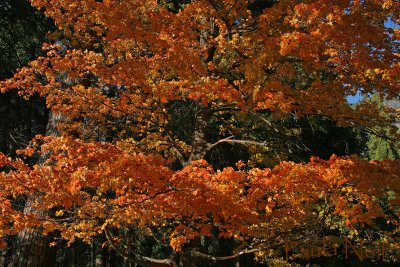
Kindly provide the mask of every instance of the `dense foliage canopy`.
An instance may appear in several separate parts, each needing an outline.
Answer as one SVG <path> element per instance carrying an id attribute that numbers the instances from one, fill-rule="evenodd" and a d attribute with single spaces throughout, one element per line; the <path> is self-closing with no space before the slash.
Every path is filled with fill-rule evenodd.
<path id="1" fill-rule="evenodd" d="M 308 163 L 300 157 L 301 121 L 310 120 L 328 121 L 338 127 L 358 127 L 382 137 L 398 138 L 394 122 L 398 119 L 398 109 L 386 107 L 384 115 L 372 101 L 366 101 L 354 106 L 347 103 L 347 97 L 359 93 L 390 99 L 398 97 L 400 91 L 399 30 L 384 26 L 387 19 L 399 24 L 400 2 L 388 0 L 351 1 L 342 0 L 272 1 L 216 0 L 186 1 L 118 0 L 113 1 L 31 0 L 32 4 L 53 19 L 59 30 L 47 37 L 54 41 L 43 46 L 46 53 L 19 70 L 13 77 L 0 83 L 2 92 L 16 90 L 24 98 L 41 95 L 51 110 L 46 136 L 37 136 L 28 148 L 19 151 L 20 158 L 12 159 L 2 155 L 0 161 L 4 171 L 0 174 L 0 235 L 5 236 L 32 229 L 55 234 L 71 242 L 78 239 L 91 242 L 92 238 L 105 234 L 108 245 L 129 261 L 148 266 L 189 266 L 195 257 L 211 261 L 227 260 L 249 253 L 256 253 L 261 258 L 268 257 L 269 250 L 284 246 L 287 241 L 301 242 L 331 234 L 370 244 L 386 242 L 389 247 L 398 248 L 399 196 L 400 165 L 398 161 L 364 161 L 355 156 L 349 157 L 312 158 Z M 172 256 L 162 261 L 128 250 L 122 235 L 131 228 L 145 236 L 159 237 Z M 203 238 L 231 238 L 235 240 L 235 255 L 224 257 L 213 256 L 199 249 Z M 22 194 L 29 197 L 24 212 L 13 207 L 13 200 Z M 227 153 L 228 161 L 222 163 L 215 159 L 216 153 Z M 35 165 L 25 160 L 30 157 L 38 159 Z M 387 259 L 399 260 L 389 253 Z"/>

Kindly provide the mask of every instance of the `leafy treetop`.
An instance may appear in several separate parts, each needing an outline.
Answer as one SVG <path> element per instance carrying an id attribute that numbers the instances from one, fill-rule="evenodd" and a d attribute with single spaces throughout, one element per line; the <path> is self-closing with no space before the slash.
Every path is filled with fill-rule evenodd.
<path id="1" fill-rule="evenodd" d="M 1 157 L 2 166 L 7 169 L 1 175 L 2 216 L 0 221 L 2 235 L 18 232 L 25 227 L 42 226 L 47 231 L 60 230 L 62 237 L 72 241 L 76 238 L 87 240 L 104 231 L 111 246 L 127 257 L 119 248 L 111 229 L 134 226 L 150 232 L 156 227 L 165 227 L 167 238 L 176 253 L 185 253 L 186 244 L 200 236 L 214 235 L 217 228 L 219 237 L 236 237 L 244 247 L 252 246 L 261 250 L 281 243 L 286 239 L 312 235 L 317 226 L 337 229 L 348 236 L 361 239 L 368 236 L 367 229 L 381 218 L 396 229 L 398 220 L 398 192 L 399 164 L 395 161 L 368 162 L 353 158 L 341 159 L 333 156 L 329 161 L 313 160 L 307 164 L 283 162 L 271 169 L 246 168 L 240 163 L 236 169 L 215 170 L 203 160 L 206 153 L 222 142 L 258 145 L 258 141 L 236 139 L 239 134 L 252 132 L 253 128 L 226 121 L 228 135 L 222 133 L 214 143 L 209 140 L 208 131 L 211 117 L 227 113 L 242 116 L 257 114 L 269 125 L 286 116 L 298 117 L 312 115 L 327 116 L 343 126 L 371 127 L 393 122 L 397 114 L 394 108 L 382 117 L 375 106 L 366 102 L 354 108 L 347 103 L 346 97 L 358 93 L 377 93 L 388 98 L 399 96 L 399 29 L 385 28 L 387 18 L 399 23 L 400 3 L 391 0 L 351 1 L 273 1 L 263 10 L 253 11 L 254 1 L 234 0 L 192 1 L 172 7 L 167 7 L 154 0 L 95 1 L 49 0 L 32 0 L 32 4 L 54 20 L 60 31 L 54 35 L 58 43 L 44 45 L 47 55 L 39 58 L 20 70 L 14 77 L 0 84 L 2 90 L 18 89 L 25 98 L 36 93 L 44 96 L 53 113 L 66 117 L 57 137 L 38 138 L 37 144 L 21 152 L 27 156 L 40 152 L 43 160 L 32 168 L 21 161 Z M 193 103 L 195 111 L 195 126 L 190 140 L 178 136 L 170 126 L 172 119 L 168 106 L 177 103 Z M 35 195 L 37 208 L 53 209 L 56 215 L 44 218 L 12 209 L 10 198 L 19 194 Z M 132 261 L 145 265 L 153 259 L 132 257 Z M 383 231 L 375 236 L 392 238 L 396 233 Z M 177 161 L 181 164 L 173 170 L 167 166 Z M 173 266 L 168 260 L 161 263 Z"/>

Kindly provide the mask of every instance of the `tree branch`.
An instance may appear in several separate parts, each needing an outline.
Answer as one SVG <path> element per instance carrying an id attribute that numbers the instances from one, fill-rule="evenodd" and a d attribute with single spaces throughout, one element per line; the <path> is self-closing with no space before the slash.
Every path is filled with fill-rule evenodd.
<path id="1" fill-rule="evenodd" d="M 166 131 L 166 135 L 170 141 L 171 143 L 171 148 L 175 153 L 176 156 L 178 160 L 181 164 L 183 167 L 186 163 L 186 159 L 185 161 L 184 153 L 177 145 L 175 141 L 169 132 L 170 131 Z"/>
<path id="2" fill-rule="evenodd" d="M 241 109 L 234 104 L 228 105 L 228 104 L 226 105 L 218 106 L 211 109 L 210 112 L 213 113 L 224 111 L 237 111 Z"/>
<path id="3" fill-rule="evenodd" d="M 111 247 L 121 256 L 126 260 L 133 263 L 141 265 L 147 267 L 176 267 L 178 266 L 173 260 L 169 259 L 161 259 L 161 260 L 148 257 L 135 257 L 131 256 L 121 249 L 115 242 L 110 232 L 106 227 L 104 230 L 107 240 Z"/>
<path id="4" fill-rule="evenodd" d="M 228 260 L 235 259 L 242 255 L 255 253 L 256 252 L 262 251 L 262 249 L 252 249 L 250 250 L 244 250 L 232 255 L 226 256 L 214 256 L 203 253 L 196 250 L 191 250 L 190 253 L 191 256 L 199 257 L 205 259 L 212 261 L 223 261 Z"/>
<path id="5" fill-rule="evenodd" d="M 225 138 L 218 141 L 212 144 L 209 144 L 207 147 L 206 151 L 208 151 L 219 144 L 224 143 L 235 143 L 251 145 L 263 146 L 267 145 L 263 142 L 254 141 L 250 140 L 246 140 L 234 139 L 233 140 L 234 136 L 230 136 L 230 137 Z"/>

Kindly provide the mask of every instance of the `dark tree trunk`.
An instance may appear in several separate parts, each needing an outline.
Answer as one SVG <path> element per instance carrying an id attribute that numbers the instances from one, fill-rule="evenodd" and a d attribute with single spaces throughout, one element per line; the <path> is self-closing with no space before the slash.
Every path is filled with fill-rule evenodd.
<path id="1" fill-rule="evenodd" d="M 64 258 L 63 265 L 65 267 L 74 267 L 78 266 L 75 263 L 75 254 L 76 246 L 77 245 L 73 244 L 72 245 L 68 247 L 64 246 L 62 247 L 63 251 Z"/>
<path id="2" fill-rule="evenodd" d="M 9 266 L 12 267 L 47 267 L 55 266 L 56 262 L 56 246 L 50 247 L 50 243 L 54 237 L 54 232 L 44 236 L 42 228 L 27 228 L 17 234 L 17 240 L 14 247 L 12 260 Z M 46 218 L 49 214 L 49 210 L 43 210 L 35 208 L 34 205 L 37 200 L 40 196 L 38 195 L 29 195 L 27 199 L 24 210 L 24 214 L 34 214 L 40 218 Z M 46 136 L 59 136 L 58 124 L 65 121 L 65 117 L 59 113 L 51 113 L 49 119 L 46 130 Z M 43 158 L 41 158 L 39 164 L 43 163 L 47 155 L 43 155 Z"/>
<path id="3" fill-rule="evenodd" d="M 188 162 L 189 165 L 193 161 L 203 159 L 207 151 L 208 145 L 207 138 L 208 136 L 210 111 L 208 108 L 204 107 L 199 103 L 198 108 L 196 115 L 196 123 L 192 139 L 192 150 Z"/>
<path id="4" fill-rule="evenodd" d="M 27 228 L 17 234 L 17 239 L 13 253 L 13 257 L 12 261 L 9 266 L 12 267 L 31 267 L 54 266 L 56 258 L 56 247 L 50 247 L 50 242 L 54 239 L 54 234 L 43 235 L 42 228 Z M 29 214 L 33 213 L 41 217 L 47 216 L 48 212 L 46 211 L 37 211 L 32 208 L 33 203 L 35 200 L 35 196 L 30 196 L 27 201 L 24 213 Z"/>
<path id="5" fill-rule="evenodd" d="M 102 242 L 106 241 L 101 237 L 103 236 L 101 236 L 94 238 L 94 240 L 92 242 L 92 251 L 93 255 L 94 267 L 105 267 L 106 265 L 106 251 L 102 246 Z"/>
<path id="6" fill-rule="evenodd" d="M 4 267 L 7 266 L 7 259 L 9 255 L 8 254 L 8 248 L 5 248 L 1 250 L 0 253 L 0 267 Z"/>

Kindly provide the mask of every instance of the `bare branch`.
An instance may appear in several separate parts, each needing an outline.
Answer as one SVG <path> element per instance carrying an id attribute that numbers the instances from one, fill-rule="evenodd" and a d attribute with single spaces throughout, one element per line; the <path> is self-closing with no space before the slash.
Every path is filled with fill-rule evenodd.
<path id="1" fill-rule="evenodd" d="M 275 127 L 273 123 L 268 120 L 264 117 L 260 115 L 259 117 L 258 115 L 259 118 L 265 122 L 266 122 L 269 127 L 272 127 L 275 132 L 279 132 L 279 130 Z"/>
<path id="2" fill-rule="evenodd" d="M 121 256 L 126 260 L 133 263 L 141 265 L 147 267 L 177 267 L 177 265 L 173 260 L 169 259 L 161 259 L 161 260 L 148 257 L 135 257 L 131 256 L 128 254 L 117 245 L 113 239 L 112 235 L 110 232 L 106 227 L 104 231 L 108 242 L 113 249 Z"/>
<path id="3" fill-rule="evenodd" d="M 234 136 L 230 136 L 230 137 L 225 138 L 218 141 L 212 144 L 209 144 L 207 148 L 207 151 L 211 150 L 211 149 L 219 144 L 224 143 L 235 143 L 247 145 L 265 146 L 266 145 L 264 142 L 260 142 L 251 140 L 246 140 L 234 139 L 233 140 Z"/>
<path id="4" fill-rule="evenodd" d="M 232 104 L 228 104 L 217 106 L 213 108 L 212 108 L 210 112 L 213 113 L 224 111 L 237 111 L 241 109 L 235 104 L 237 103 L 230 103 Z"/>
<path id="5" fill-rule="evenodd" d="M 262 249 L 252 249 L 250 250 L 244 250 L 232 255 L 226 256 L 214 256 L 200 252 L 196 250 L 191 250 L 190 253 L 192 256 L 197 257 L 198 257 L 212 261 L 224 261 L 238 258 L 239 256 L 247 254 L 251 254 L 257 252 L 262 251 Z"/>

